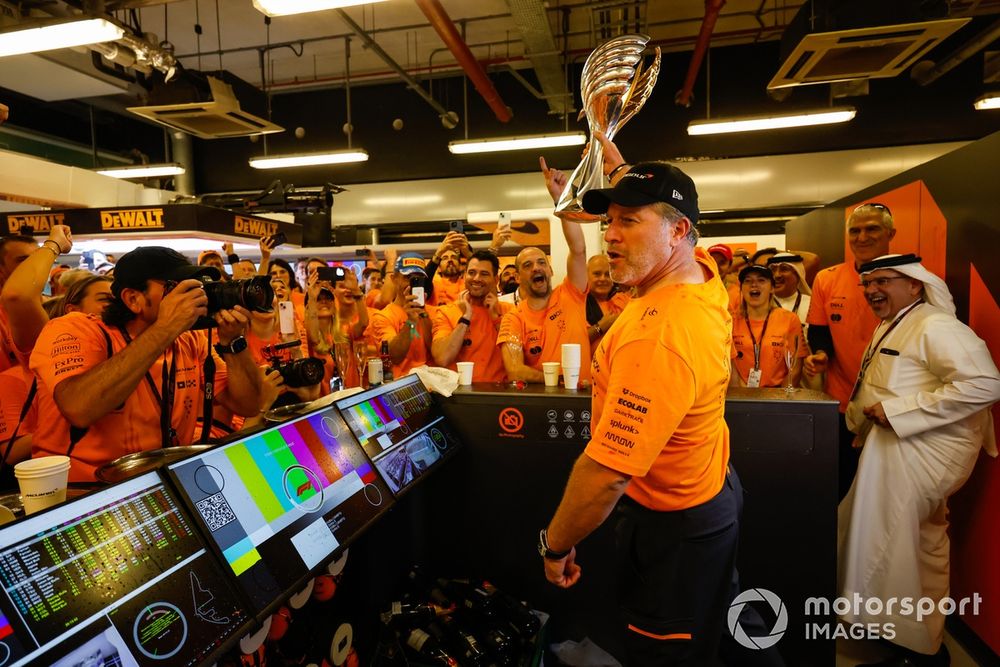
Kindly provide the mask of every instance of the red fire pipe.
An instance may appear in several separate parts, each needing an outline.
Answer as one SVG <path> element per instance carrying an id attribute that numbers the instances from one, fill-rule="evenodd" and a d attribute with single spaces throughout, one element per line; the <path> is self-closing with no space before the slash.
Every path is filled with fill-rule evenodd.
<path id="1" fill-rule="evenodd" d="M 689 106 L 693 88 L 705 54 L 707 52 L 717 19 L 727 0 L 705 0 L 705 14 L 699 34 L 694 49 L 683 87 L 678 93 L 675 99 L 677 104 L 685 107 Z"/>
<path id="2" fill-rule="evenodd" d="M 468 46 L 457 30 L 454 24 L 438 0 L 415 0 L 445 44 L 453 54 L 474 85 L 476 89 L 493 111 L 499 121 L 508 122 L 512 117 L 511 111 L 503 101 L 481 65 L 475 58 Z"/>

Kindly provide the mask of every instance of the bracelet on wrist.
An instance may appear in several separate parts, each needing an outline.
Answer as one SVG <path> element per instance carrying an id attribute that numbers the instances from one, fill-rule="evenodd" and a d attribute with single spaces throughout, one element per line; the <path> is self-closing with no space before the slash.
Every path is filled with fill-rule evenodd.
<path id="1" fill-rule="evenodd" d="M 615 174 L 617 174 L 621 169 L 629 167 L 628 163 L 623 162 L 610 171 L 608 175 L 609 180 L 613 178 Z"/>
<path id="2" fill-rule="evenodd" d="M 47 248 L 55 253 L 56 257 L 61 256 L 62 252 L 60 245 L 55 241 L 50 239 L 46 239 L 42 244 L 41 247 Z"/>
<path id="3" fill-rule="evenodd" d="M 468 327 L 469 326 L 471 326 L 471 321 L 468 317 L 463 316 L 458 319 L 458 324 L 464 324 Z"/>

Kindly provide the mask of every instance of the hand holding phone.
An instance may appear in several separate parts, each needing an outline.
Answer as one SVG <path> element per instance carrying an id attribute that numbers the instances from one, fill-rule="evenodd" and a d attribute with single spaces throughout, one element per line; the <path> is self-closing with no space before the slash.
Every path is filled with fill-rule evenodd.
<path id="1" fill-rule="evenodd" d="M 322 266 L 317 268 L 316 274 L 319 281 L 325 281 L 333 283 L 339 281 L 343 281 L 346 277 L 346 270 L 342 267 L 338 266 L 336 267 Z"/>
<path id="2" fill-rule="evenodd" d="M 500 212 L 498 219 L 498 231 L 502 233 L 505 232 L 510 232 L 511 228 L 511 214 L 508 212 Z"/>
<path id="3" fill-rule="evenodd" d="M 411 294 L 417 298 L 416 303 L 422 307 L 425 305 L 425 297 L 424 276 L 416 274 L 409 277 L 409 281 L 411 292 Z"/>
<path id="4" fill-rule="evenodd" d="M 296 334 L 296 329 L 294 319 L 294 307 L 292 301 L 281 301 L 278 303 L 279 317 L 279 328 L 282 335 Z"/>

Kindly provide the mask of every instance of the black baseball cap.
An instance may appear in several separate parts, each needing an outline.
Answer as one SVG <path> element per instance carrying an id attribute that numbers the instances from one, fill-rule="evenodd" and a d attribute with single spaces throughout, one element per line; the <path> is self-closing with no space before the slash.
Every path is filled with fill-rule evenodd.
<path id="1" fill-rule="evenodd" d="M 212 280 L 218 280 L 222 277 L 215 267 L 194 265 L 185 257 L 171 248 L 155 246 L 148 246 L 138 248 L 123 255 L 114 266 L 114 278 L 111 288 L 114 295 L 118 297 L 124 288 L 143 289 L 147 280 L 153 279 L 179 281 L 191 278 L 201 278 L 206 277 Z"/>
<path id="2" fill-rule="evenodd" d="M 756 265 L 748 265 L 741 270 L 738 275 L 738 280 L 741 285 L 751 274 L 755 274 L 765 278 L 770 281 L 771 284 L 774 285 L 774 279 L 773 272 L 767 267 Z"/>
<path id="3" fill-rule="evenodd" d="M 699 215 L 697 190 L 692 179 L 681 170 L 665 162 L 648 162 L 635 165 L 623 176 L 613 188 L 591 190 L 585 193 L 581 203 L 588 213 L 605 214 L 612 203 L 631 208 L 645 206 L 660 202 L 667 203 L 685 215 L 693 224 L 698 222 Z"/>

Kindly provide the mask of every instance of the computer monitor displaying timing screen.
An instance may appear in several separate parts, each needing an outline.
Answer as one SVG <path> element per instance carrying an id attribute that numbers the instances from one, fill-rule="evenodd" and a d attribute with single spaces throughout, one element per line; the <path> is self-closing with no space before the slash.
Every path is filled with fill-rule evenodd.
<path id="1" fill-rule="evenodd" d="M 388 485 L 397 496 L 409 488 L 431 469 L 438 465 L 459 448 L 459 440 L 447 423 L 439 407 L 416 375 L 409 375 L 398 380 L 340 400 L 335 403 L 352 431 Z"/>
<path id="2" fill-rule="evenodd" d="M 169 472 L 247 595 L 256 615 L 270 612 L 287 592 L 293 589 L 392 504 L 393 498 L 334 407 L 327 407 L 168 466 Z"/>
<path id="3" fill-rule="evenodd" d="M 219 571 L 215 557 L 204 549 L 195 527 L 181 503 L 154 471 L 0 528 L 0 666 L 67 667 L 82 665 L 152 665 L 171 667 L 205 664 L 250 626 L 251 614 L 238 601 L 239 596 Z"/>

